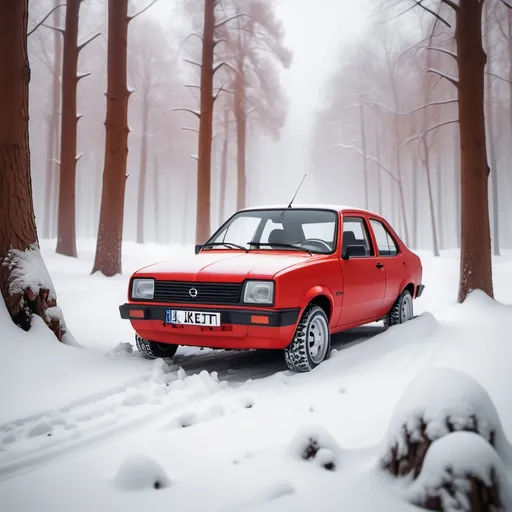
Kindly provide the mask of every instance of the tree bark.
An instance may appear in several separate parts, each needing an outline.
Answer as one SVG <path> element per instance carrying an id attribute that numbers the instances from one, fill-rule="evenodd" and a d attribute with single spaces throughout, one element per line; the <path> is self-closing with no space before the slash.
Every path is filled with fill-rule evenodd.
<path id="1" fill-rule="evenodd" d="M 460 145 L 460 135 L 456 134 L 455 138 L 454 153 L 454 176 L 455 180 L 454 187 L 455 202 L 454 200 L 455 212 L 455 221 L 456 243 L 456 247 L 460 249 L 461 247 L 461 175 L 460 170 L 461 166 Z"/>
<path id="2" fill-rule="evenodd" d="M 227 175 L 228 156 L 229 144 L 229 110 L 226 105 L 224 112 L 224 127 L 223 125 L 224 134 L 221 159 L 220 180 L 219 219 L 219 225 L 222 224 L 225 219 L 226 207 L 225 205 L 226 201 Z"/>
<path id="3" fill-rule="evenodd" d="M 237 210 L 245 208 L 246 204 L 246 120 L 244 94 L 244 89 L 243 64 L 238 70 L 242 69 L 242 73 L 236 76 L 235 101 L 235 106 L 234 110 L 236 123 L 237 141 Z"/>
<path id="4" fill-rule="evenodd" d="M 61 142 L 60 173 L 58 212 L 58 232 L 56 252 L 68 256 L 77 257 L 76 242 L 76 206 L 75 202 L 76 190 L 76 157 L 77 135 L 77 102 L 76 98 L 78 80 L 77 71 L 79 50 L 77 45 L 78 35 L 79 12 L 81 0 L 67 0 L 66 9 L 66 18 L 64 36 L 62 80 L 62 119 Z"/>
<path id="5" fill-rule="evenodd" d="M 38 251 L 38 241 L 33 204 L 28 122 L 29 118 L 29 92 L 30 70 L 27 46 L 28 0 L 3 0 L 0 4 L 0 113 L 0 188 L 0 242 L 0 291 L 13 321 L 25 330 L 29 330 L 33 314 L 39 315 L 61 340 L 64 333 L 59 321 L 46 314 L 48 307 L 56 307 L 56 300 L 43 262 Z M 23 259 L 27 258 L 30 251 L 32 260 L 37 259 L 36 265 L 33 260 L 29 279 L 24 279 Z"/>
<path id="6" fill-rule="evenodd" d="M 444 239 L 445 235 L 444 224 L 444 213 L 443 184 L 442 161 L 442 155 L 441 151 L 437 151 L 437 156 L 436 169 L 437 175 L 436 179 L 437 185 L 437 219 L 439 247 L 441 251 L 444 247 Z"/>
<path id="7" fill-rule="evenodd" d="M 424 134 L 421 139 L 422 139 L 423 152 L 424 156 L 423 161 L 425 168 L 427 180 L 427 187 L 429 206 L 430 219 L 431 223 L 431 228 L 433 248 L 433 253 L 435 257 L 439 257 L 439 250 L 437 233 L 436 226 L 434 202 L 433 196 L 432 183 L 431 169 L 430 162 L 430 153 L 428 145 L 426 139 L 427 135 Z"/>
<path id="8" fill-rule="evenodd" d="M 369 190 L 368 169 L 367 158 L 366 139 L 365 134 L 364 111 L 364 106 L 361 104 L 359 108 L 360 112 L 360 129 L 362 145 L 363 161 L 364 183 L 364 207 L 367 211 L 369 208 Z"/>
<path id="9" fill-rule="evenodd" d="M 214 40 L 215 14 L 215 0 L 204 0 L 204 23 L 202 45 L 202 55 L 200 89 L 200 109 L 198 153 L 197 194 L 196 244 L 205 243 L 210 236 L 211 182 L 211 161 L 212 139 L 213 108 L 214 104 L 213 93 L 213 77 L 214 73 L 213 66 L 215 41 Z"/>
<path id="10" fill-rule="evenodd" d="M 484 71 L 486 63 L 486 56 L 482 44 L 482 11 L 483 3 L 479 0 L 461 0 L 456 12 L 457 22 L 455 37 L 457 47 L 459 79 L 459 121 L 461 156 L 461 250 L 460 275 L 458 301 L 463 302 L 471 290 L 480 289 L 493 298 L 490 227 L 489 220 L 488 187 L 489 168 L 487 162 L 484 105 Z"/>
<path id="11" fill-rule="evenodd" d="M 159 194 L 160 178 L 158 158 L 157 158 L 156 153 L 153 158 L 153 176 L 154 196 L 153 200 L 154 206 L 154 237 L 155 243 L 159 243 L 160 239 L 160 199 Z"/>
<path id="12" fill-rule="evenodd" d="M 92 272 L 100 271 L 107 276 L 111 276 L 122 273 L 122 241 L 127 159 L 128 151 L 128 108 L 129 92 L 127 88 L 127 70 L 128 0 L 109 0 L 108 33 L 108 76 L 107 80 L 106 139 L 102 195 L 99 225 L 95 260 Z"/>
<path id="13" fill-rule="evenodd" d="M 58 165 L 56 160 L 58 160 L 60 115 L 59 117 L 60 103 L 60 75 L 62 63 L 62 43 L 61 36 L 58 32 L 54 32 L 54 66 L 53 73 L 51 109 L 48 120 L 47 145 L 47 157 L 45 173 L 45 192 L 42 234 L 43 238 L 50 238 L 54 231 L 53 225 L 54 219 L 54 204 L 57 200 L 58 194 L 54 196 L 56 191 L 55 184 L 58 178 Z M 58 10 L 55 10 L 52 16 L 54 26 L 58 26 L 60 18 Z M 54 5 L 56 8 L 60 0 L 54 0 Z"/>
<path id="14" fill-rule="evenodd" d="M 144 216 L 147 175 L 148 145 L 149 113 L 149 99 L 147 94 L 144 94 L 142 105 L 142 134 L 141 139 L 140 162 L 138 197 L 137 220 L 137 233 L 136 242 L 140 244 L 144 244 Z"/>
<path id="15" fill-rule="evenodd" d="M 418 247 L 418 211 L 419 207 L 418 180 L 418 172 L 417 159 L 413 157 L 412 180 L 413 203 L 412 216 L 412 247 L 416 250 Z"/>
<path id="16" fill-rule="evenodd" d="M 383 215 L 382 187 L 382 170 L 380 165 L 376 165 L 377 169 L 377 184 L 378 192 L 377 190 L 378 196 L 378 213 Z M 380 163 L 380 148 L 378 128 L 378 124 L 375 122 L 375 134 L 376 154 L 376 158 Z"/>

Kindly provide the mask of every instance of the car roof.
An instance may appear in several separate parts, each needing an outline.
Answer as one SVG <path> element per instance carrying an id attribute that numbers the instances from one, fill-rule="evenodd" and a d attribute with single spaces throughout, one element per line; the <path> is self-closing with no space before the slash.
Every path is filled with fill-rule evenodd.
<path id="1" fill-rule="evenodd" d="M 380 215 L 374 212 L 362 208 L 343 205 L 326 204 L 320 203 L 316 203 L 314 204 L 293 204 L 289 209 L 308 209 L 331 210 L 338 212 L 353 211 L 357 211 L 363 213 L 374 215 L 380 217 Z M 269 210 L 270 209 L 288 209 L 288 204 L 280 204 L 276 205 L 263 205 L 245 208 L 239 211 Z"/>

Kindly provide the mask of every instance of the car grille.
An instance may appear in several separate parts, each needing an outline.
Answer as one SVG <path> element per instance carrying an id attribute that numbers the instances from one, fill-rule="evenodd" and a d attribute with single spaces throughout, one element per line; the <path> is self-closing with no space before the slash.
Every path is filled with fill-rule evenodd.
<path id="1" fill-rule="evenodd" d="M 199 304 L 230 305 L 239 304 L 241 299 L 243 284 L 235 283 L 213 283 L 191 282 L 163 281 L 155 281 L 154 301 L 162 302 L 192 304 L 196 303 Z M 193 297 L 189 292 L 193 289 L 197 290 L 197 296 Z"/>

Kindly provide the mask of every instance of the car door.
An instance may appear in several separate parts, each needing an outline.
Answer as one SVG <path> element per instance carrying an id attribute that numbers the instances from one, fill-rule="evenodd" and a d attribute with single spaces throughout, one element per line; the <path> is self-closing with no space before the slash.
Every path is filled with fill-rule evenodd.
<path id="1" fill-rule="evenodd" d="M 400 288 L 403 280 L 407 263 L 400 253 L 399 247 L 386 225 L 379 219 L 370 217 L 370 224 L 374 237 L 378 255 L 379 262 L 383 265 L 383 269 L 386 277 L 386 286 L 385 297 L 383 305 L 385 312 L 388 312 L 402 291 Z"/>
<path id="2" fill-rule="evenodd" d="M 361 324 L 371 320 L 378 316 L 382 310 L 385 295 L 386 283 L 385 273 L 379 264 L 369 229 L 368 222 L 365 216 L 358 214 L 346 213 L 343 217 L 342 246 L 340 263 L 344 281 L 343 298 L 343 304 L 339 322 L 341 326 L 352 324 Z M 365 245 L 365 256 L 345 258 L 345 253 L 347 245 Z"/>

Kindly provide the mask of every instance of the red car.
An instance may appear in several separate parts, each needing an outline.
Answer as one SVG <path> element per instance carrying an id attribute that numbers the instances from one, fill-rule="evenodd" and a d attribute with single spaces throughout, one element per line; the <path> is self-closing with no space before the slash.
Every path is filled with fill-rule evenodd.
<path id="1" fill-rule="evenodd" d="M 423 293 L 422 268 L 420 258 L 408 249 L 388 223 L 380 216 L 365 210 L 335 206 L 294 206 L 244 209 L 233 215 L 204 245 L 196 247 L 196 255 L 186 259 L 178 258 L 148 266 L 134 273 L 129 284 L 128 303 L 120 306 L 121 317 L 130 321 L 136 333 L 136 344 L 142 355 L 148 359 L 173 357 L 179 345 L 229 349 L 283 349 L 288 369 L 301 372 L 310 371 L 329 356 L 331 334 L 383 319 L 388 326 L 405 322 L 413 317 L 413 300 Z"/>

